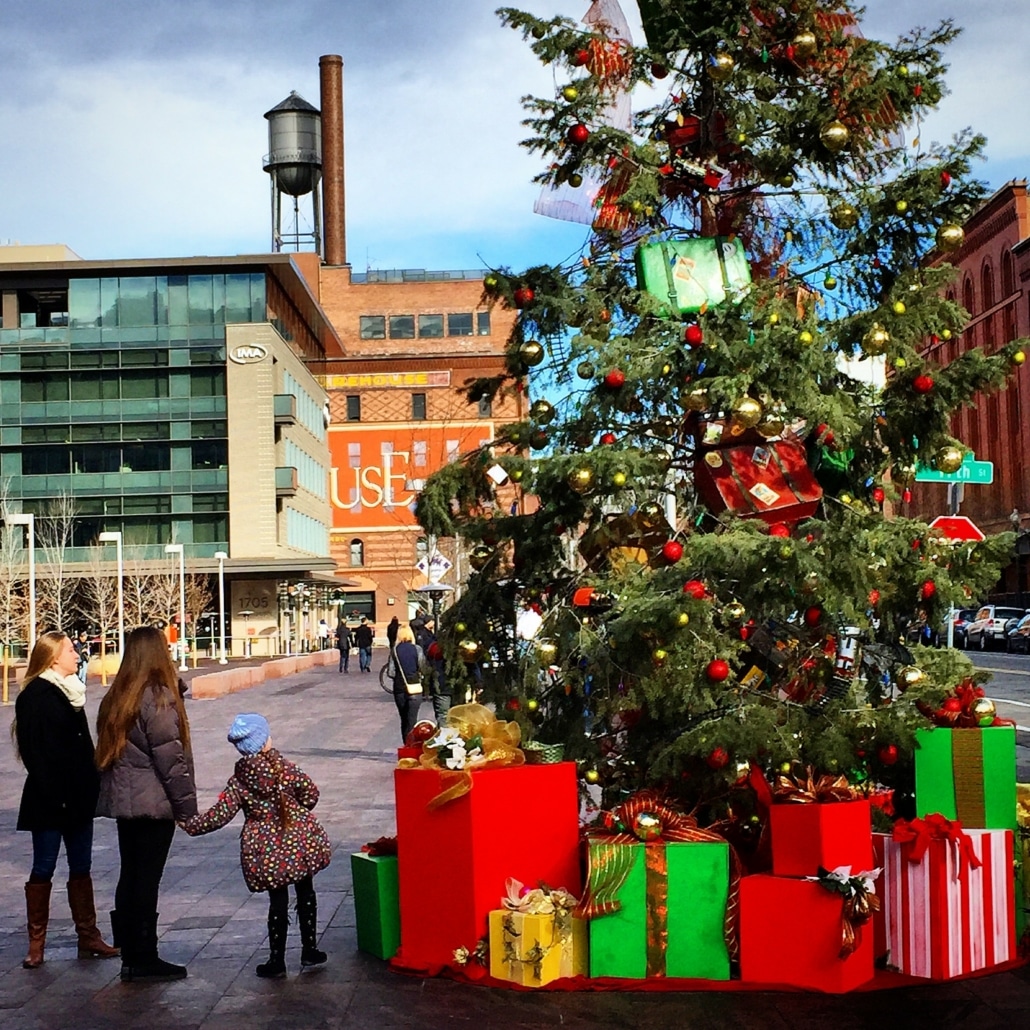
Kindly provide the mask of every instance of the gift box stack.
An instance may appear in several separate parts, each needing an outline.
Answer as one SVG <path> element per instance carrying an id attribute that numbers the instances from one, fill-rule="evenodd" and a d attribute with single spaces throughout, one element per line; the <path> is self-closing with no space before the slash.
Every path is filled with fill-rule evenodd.
<path id="1" fill-rule="evenodd" d="M 876 904 L 870 802 L 856 797 L 844 777 L 815 777 L 810 770 L 806 780 L 782 775 L 774 786 L 769 822 L 772 850 L 772 874 L 755 874 L 741 880 L 741 979 L 750 982 L 798 987 L 836 993 L 849 991 L 871 980 L 874 974 L 873 927 L 865 925 Z"/>
<path id="2" fill-rule="evenodd" d="M 1015 727 L 999 723 L 980 689 L 965 684 L 956 689 L 955 702 L 936 712 L 937 727 L 916 731 L 916 820 L 896 822 L 892 835 L 874 835 L 875 850 L 884 870 L 884 905 L 877 929 L 878 950 L 885 953 L 889 966 L 914 976 L 941 980 L 986 969 L 1016 958 L 1017 877 L 1013 875 L 1016 841 Z"/>

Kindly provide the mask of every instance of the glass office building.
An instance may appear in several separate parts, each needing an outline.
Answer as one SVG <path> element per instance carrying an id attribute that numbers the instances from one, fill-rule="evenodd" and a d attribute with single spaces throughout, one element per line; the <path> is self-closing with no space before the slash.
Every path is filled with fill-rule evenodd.
<path id="1" fill-rule="evenodd" d="M 0 263 L 0 471 L 11 509 L 42 514 L 62 495 L 73 499 L 74 519 L 67 559 L 85 562 L 101 531 L 118 531 L 137 558 L 162 558 L 168 542 L 181 542 L 194 568 L 212 568 L 215 553 L 228 552 L 236 568 L 295 576 L 311 569 L 329 571 L 328 446 L 322 412 L 326 396 L 304 364 L 343 352 L 339 340 L 288 254 L 253 257 L 152 261 Z M 262 538 L 233 539 L 234 530 L 263 519 L 271 528 Z M 239 496 L 234 498 L 232 463 L 247 466 L 235 478 Z"/>

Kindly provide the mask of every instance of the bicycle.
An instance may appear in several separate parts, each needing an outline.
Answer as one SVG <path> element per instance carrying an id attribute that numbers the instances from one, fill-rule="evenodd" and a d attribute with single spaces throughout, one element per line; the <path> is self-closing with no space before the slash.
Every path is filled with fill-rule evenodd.
<path id="1" fill-rule="evenodd" d="M 382 689 L 389 694 L 393 694 L 393 656 L 391 655 L 383 665 L 379 672 L 379 682 Z"/>

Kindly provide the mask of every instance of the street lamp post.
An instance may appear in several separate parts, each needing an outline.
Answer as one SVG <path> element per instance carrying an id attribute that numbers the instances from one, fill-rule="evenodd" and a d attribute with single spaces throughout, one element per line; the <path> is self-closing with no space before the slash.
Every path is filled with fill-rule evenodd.
<path id="1" fill-rule="evenodd" d="M 186 627 L 185 608 L 185 588 L 184 545 L 180 543 L 173 543 L 165 546 L 165 553 L 172 554 L 178 554 L 179 558 L 179 632 L 178 647 L 180 663 L 178 671 L 189 671 L 186 663 L 185 640 Z"/>
<path id="2" fill-rule="evenodd" d="M 116 542 L 118 597 L 118 641 L 120 658 L 124 654 L 125 638 L 124 615 L 123 570 L 123 550 L 122 533 L 118 531 L 105 531 L 100 533 L 98 538 L 101 543 Z"/>
<path id="3" fill-rule="evenodd" d="M 214 554 L 219 564 L 218 576 L 219 590 L 219 621 L 220 651 L 219 664 L 227 664 L 224 623 L 225 615 L 224 570 L 224 563 L 228 556 L 227 552 L 219 551 Z"/>
<path id="4" fill-rule="evenodd" d="M 31 652 L 35 645 L 36 639 L 36 588 L 35 565 L 35 535 L 34 524 L 35 518 L 33 513 L 10 513 L 6 516 L 6 520 L 9 525 L 24 525 L 27 529 L 27 538 L 29 557 L 29 650 Z"/>

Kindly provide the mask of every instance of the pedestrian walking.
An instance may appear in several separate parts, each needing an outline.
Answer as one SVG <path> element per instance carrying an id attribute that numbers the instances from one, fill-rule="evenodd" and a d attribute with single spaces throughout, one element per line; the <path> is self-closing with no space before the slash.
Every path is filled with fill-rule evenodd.
<path id="1" fill-rule="evenodd" d="M 349 664 L 350 652 L 353 646 L 353 641 L 351 632 L 345 621 L 341 619 L 336 628 L 336 641 L 339 652 L 339 672 L 344 673 L 349 672 Z"/>
<path id="2" fill-rule="evenodd" d="M 399 631 L 399 620 L 397 616 L 394 616 L 391 620 L 387 627 L 386 633 L 389 647 L 392 649 L 396 644 L 398 629 Z"/>
<path id="3" fill-rule="evenodd" d="M 17 830 L 32 832 L 32 865 L 25 891 L 29 948 L 22 965 L 29 970 L 43 965 L 53 879 L 63 840 L 68 867 L 67 895 L 78 938 L 78 957 L 118 957 L 119 951 L 105 943 L 97 927 L 91 870 L 93 825 L 100 786 L 94 759 L 94 748 L 85 711 L 86 690 L 77 673 L 80 658 L 71 639 L 60 631 L 41 634 L 30 655 L 24 684 L 17 698 L 13 733 L 19 756 L 27 772 L 18 815 Z"/>
<path id="4" fill-rule="evenodd" d="M 361 672 L 371 672 L 372 656 L 372 650 L 374 638 L 374 627 L 368 623 L 367 618 L 362 616 L 358 627 L 354 630 L 354 642 L 358 649 L 359 655 L 359 668 Z"/>
<path id="5" fill-rule="evenodd" d="M 216 802 L 208 811 L 184 821 L 181 825 L 192 837 L 208 833 L 227 825 L 241 809 L 246 817 L 240 839 L 240 859 L 246 886 L 253 892 L 267 891 L 269 896 L 268 926 L 269 959 L 255 968 L 261 978 L 282 978 L 286 976 L 285 953 L 288 925 L 288 886 L 294 886 L 302 944 L 301 967 L 321 965 L 327 961 L 327 954 L 317 948 L 317 900 L 312 877 L 330 864 L 331 849 L 327 834 L 311 813 L 319 798 L 318 788 L 307 775 L 272 746 L 268 721 L 258 713 L 237 715 L 227 736 L 242 757 L 235 764 L 234 772 Z"/>
<path id="6" fill-rule="evenodd" d="M 87 682 L 88 668 L 90 656 L 90 649 L 87 631 L 80 631 L 74 645 L 78 660 L 77 671 L 78 676 L 83 684 Z"/>
<path id="7" fill-rule="evenodd" d="M 99 708 L 96 762 L 101 772 L 100 796 L 96 814 L 116 819 L 121 866 L 111 921 L 116 941 L 123 948 L 121 978 L 126 981 L 164 981 L 186 978 L 187 968 L 164 961 L 158 957 L 157 935 L 159 886 L 177 822 L 197 814 L 196 797 L 188 721 L 176 671 L 170 657 L 165 636 L 158 628 L 140 627 L 128 634 L 118 673 Z"/>
<path id="8" fill-rule="evenodd" d="M 413 632 L 409 626 L 399 627 L 396 646 L 391 650 L 391 660 L 393 668 L 393 694 L 400 717 L 402 743 L 406 742 L 409 732 L 418 720 L 418 714 L 423 692 L 422 679 L 427 667 L 423 650 L 415 644 Z"/>
<path id="9" fill-rule="evenodd" d="M 329 645 L 330 628 L 326 620 L 323 618 L 318 622 L 317 632 L 319 644 L 319 650 L 325 650 Z"/>
<path id="10" fill-rule="evenodd" d="M 431 620 L 423 624 L 420 634 L 416 638 L 416 642 L 424 653 L 428 669 L 427 681 L 436 721 L 442 727 L 446 721 L 447 714 L 451 706 L 451 692 L 446 673 L 446 663 L 443 650 L 435 635 L 435 623 Z"/>

